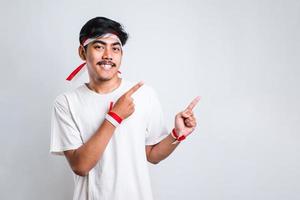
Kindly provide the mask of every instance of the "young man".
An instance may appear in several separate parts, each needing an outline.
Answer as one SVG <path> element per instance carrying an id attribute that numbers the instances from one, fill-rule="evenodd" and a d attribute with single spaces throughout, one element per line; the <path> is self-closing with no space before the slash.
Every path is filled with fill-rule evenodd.
<path id="1" fill-rule="evenodd" d="M 56 98 L 52 117 L 50 153 L 65 155 L 74 173 L 75 186 L 73 199 L 88 200 L 118 200 L 122 199 L 139 200 L 153 200 L 148 170 L 147 161 L 156 164 L 170 155 L 180 142 L 196 128 L 196 121 L 192 110 L 200 99 L 194 99 L 190 105 L 182 112 L 178 113 L 175 118 L 175 126 L 171 133 L 165 128 L 161 107 L 155 92 L 152 88 L 142 83 L 133 83 L 122 79 L 118 75 L 123 53 L 122 47 L 126 43 L 128 36 L 119 23 L 103 17 L 97 17 L 88 21 L 82 28 L 80 32 L 80 38 L 79 55 L 85 62 L 69 76 L 68 80 L 72 79 L 81 68 L 86 65 L 89 75 L 89 82 L 84 84 L 73 91 L 64 93 Z"/>

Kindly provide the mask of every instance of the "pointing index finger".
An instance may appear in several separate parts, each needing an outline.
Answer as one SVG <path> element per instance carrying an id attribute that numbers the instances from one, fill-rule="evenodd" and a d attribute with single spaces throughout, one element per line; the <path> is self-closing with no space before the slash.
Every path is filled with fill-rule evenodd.
<path id="1" fill-rule="evenodd" d="M 188 105 L 187 110 L 191 110 L 196 106 L 199 101 L 201 97 L 199 96 L 198 96 Z"/>
<path id="2" fill-rule="evenodd" d="M 130 96 L 140 88 L 144 83 L 142 81 L 140 82 L 135 85 L 130 89 L 126 92 L 126 95 Z"/>

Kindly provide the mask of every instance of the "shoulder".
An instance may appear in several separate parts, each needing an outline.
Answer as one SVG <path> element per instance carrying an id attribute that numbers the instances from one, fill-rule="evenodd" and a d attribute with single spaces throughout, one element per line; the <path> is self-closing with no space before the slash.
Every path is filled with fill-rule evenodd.
<path id="1" fill-rule="evenodd" d="M 70 101 L 71 101 L 76 98 L 81 94 L 84 92 L 84 85 L 82 85 L 78 87 L 77 88 L 70 91 L 67 91 L 58 95 L 54 100 L 53 105 L 54 103 L 54 107 L 68 107 Z"/>

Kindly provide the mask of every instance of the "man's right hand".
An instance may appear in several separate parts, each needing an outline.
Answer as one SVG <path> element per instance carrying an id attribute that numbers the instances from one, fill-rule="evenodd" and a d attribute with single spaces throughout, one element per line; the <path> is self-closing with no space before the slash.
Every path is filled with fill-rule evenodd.
<path id="1" fill-rule="evenodd" d="M 132 94 L 136 92 L 144 83 L 142 82 L 140 82 L 134 86 L 121 96 L 116 102 L 113 107 L 110 111 L 114 112 L 115 113 L 121 117 L 122 119 L 126 119 L 128 117 L 134 112 L 135 108 L 134 108 L 135 106 L 133 101 Z"/>

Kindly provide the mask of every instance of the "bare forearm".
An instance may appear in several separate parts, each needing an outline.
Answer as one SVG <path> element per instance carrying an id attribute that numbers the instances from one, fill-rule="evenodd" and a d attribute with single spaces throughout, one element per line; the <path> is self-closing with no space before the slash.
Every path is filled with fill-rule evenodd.
<path id="1" fill-rule="evenodd" d="M 165 159 L 166 158 L 175 150 L 179 143 L 173 144 L 174 141 L 175 143 L 175 139 L 170 135 L 169 135 L 160 142 L 152 147 L 151 151 L 150 151 L 148 160 L 153 163 L 155 164 L 160 162 L 160 161 Z"/>
<path id="2" fill-rule="evenodd" d="M 77 149 L 73 151 L 71 156 L 68 156 L 68 159 L 73 170 L 76 173 L 83 176 L 87 174 L 96 164 L 101 158 L 106 147 L 112 136 L 114 132 L 115 128 L 111 123 L 105 120 L 104 121 L 95 133 L 87 142 Z"/>

